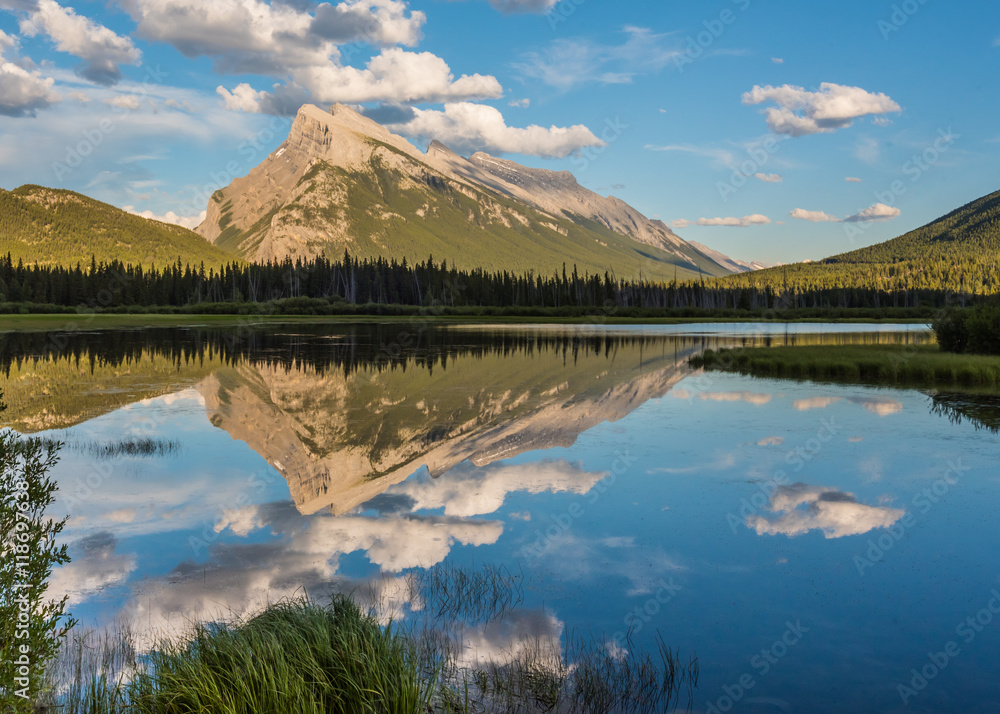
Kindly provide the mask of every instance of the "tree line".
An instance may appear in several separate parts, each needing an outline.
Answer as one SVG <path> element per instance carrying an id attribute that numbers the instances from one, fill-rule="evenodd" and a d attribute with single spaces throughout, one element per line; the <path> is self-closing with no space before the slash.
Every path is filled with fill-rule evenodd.
<path id="1" fill-rule="evenodd" d="M 891 286 L 823 285 L 804 287 L 790 281 L 755 279 L 752 274 L 724 278 L 665 282 L 623 280 L 606 271 L 603 275 L 579 273 L 575 265 L 551 275 L 478 269 L 462 270 L 431 257 L 417 264 L 381 258 L 359 260 L 346 253 L 336 261 L 321 256 L 309 261 L 287 259 L 260 264 L 230 263 L 218 269 L 177 263 L 160 269 L 126 264 L 118 260 L 99 262 L 94 257 L 88 266 L 27 266 L 8 255 L 0 259 L 0 303 L 101 309 L 209 306 L 213 304 L 259 304 L 288 299 L 320 300 L 329 305 L 369 305 L 438 306 L 450 308 L 507 307 L 541 308 L 763 310 L 830 308 L 942 307 L 949 302 L 949 291 L 940 287 L 914 287 L 902 281 Z"/>

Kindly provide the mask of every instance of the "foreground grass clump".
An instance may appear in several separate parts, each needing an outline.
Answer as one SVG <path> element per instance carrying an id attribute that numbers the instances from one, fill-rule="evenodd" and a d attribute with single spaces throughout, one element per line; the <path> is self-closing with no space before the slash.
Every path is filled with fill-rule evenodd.
<path id="1" fill-rule="evenodd" d="M 944 352 L 936 345 L 845 345 L 841 346 L 808 346 L 741 348 L 714 351 L 708 350 L 690 360 L 691 366 L 714 370 L 735 372 L 761 377 L 793 378 L 829 381 L 943 387 L 1000 387 L 1000 358 L 980 355 L 963 355 Z"/>
<path id="2" fill-rule="evenodd" d="M 283 714 L 407 714 L 419 711 L 428 702 L 429 688 L 422 681 L 414 654 L 408 642 L 363 613 L 349 597 L 337 596 L 327 608 L 299 600 L 275 605 L 243 624 L 232 628 L 225 625 L 199 626 L 191 640 L 150 653 L 147 666 L 128 686 L 129 711 L 147 713 L 213 712 L 219 714 L 253 714 L 257 712 L 279 712 Z"/>

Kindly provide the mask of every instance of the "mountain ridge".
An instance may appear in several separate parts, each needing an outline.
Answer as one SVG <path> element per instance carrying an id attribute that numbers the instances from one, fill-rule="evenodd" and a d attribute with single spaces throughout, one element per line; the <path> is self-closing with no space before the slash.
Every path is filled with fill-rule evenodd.
<path id="1" fill-rule="evenodd" d="M 582 187 L 570 173 L 533 169 L 479 152 L 465 159 L 440 142 L 432 142 L 425 153 L 372 120 L 341 104 L 327 112 L 313 105 L 302 106 L 285 141 L 256 168 L 212 195 L 198 233 L 216 245 L 256 261 L 339 256 L 346 251 L 356 256 L 422 260 L 431 254 L 464 268 L 550 273 L 573 263 L 586 272 L 655 279 L 729 274 L 726 268 L 688 244 L 659 221 L 652 221 L 618 198 L 601 196 Z"/>

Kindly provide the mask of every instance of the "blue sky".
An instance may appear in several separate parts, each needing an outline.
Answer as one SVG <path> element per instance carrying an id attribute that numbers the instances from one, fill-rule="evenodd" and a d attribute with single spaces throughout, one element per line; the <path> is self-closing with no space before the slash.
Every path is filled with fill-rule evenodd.
<path id="1" fill-rule="evenodd" d="M 613 194 L 673 226 L 679 235 L 741 258 L 777 261 L 816 259 L 891 238 L 997 189 L 1000 7 L 966 0 L 806 4 L 789 0 L 723 0 L 695 3 L 600 2 L 596 0 L 361 0 L 320 4 L 307 0 L 109 0 L 0 0 L 0 186 L 10 189 L 27 182 L 69 188 L 132 210 L 194 224 L 210 191 L 247 172 L 282 141 L 301 103 L 358 105 L 422 147 L 435 138 L 466 154 L 481 149 L 534 166 L 574 172 L 582 184 L 603 194 Z"/>

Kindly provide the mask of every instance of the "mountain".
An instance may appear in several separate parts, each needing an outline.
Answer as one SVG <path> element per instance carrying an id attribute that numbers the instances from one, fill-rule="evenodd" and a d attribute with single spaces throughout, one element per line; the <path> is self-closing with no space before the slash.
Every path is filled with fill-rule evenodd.
<path id="1" fill-rule="evenodd" d="M 698 242 L 692 241 L 688 241 L 688 243 L 704 254 L 733 273 L 741 273 L 765 269 L 765 268 L 774 267 L 779 264 L 764 263 L 759 261 L 746 261 L 732 258 L 718 251 L 712 249 Z"/>
<path id="2" fill-rule="evenodd" d="M 917 229 L 885 242 L 837 255 L 818 261 L 784 266 L 755 272 L 748 276 L 733 276 L 722 279 L 725 283 L 785 286 L 798 290 L 813 289 L 875 288 L 895 291 L 924 290 L 944 290 L 961 293 L 992 294 L 1000 292 L 1000 190 L 967 204 Z"/>
<path id="3" fill-rule="evenodd" d="M 162 267 L 180 260 L 186 264 L 218 266 L 236 259 L 233 255 L 209 243 L 196 233 L 185 228 L 140 217 L 72 191 L 25 185 L 11 191 L 0 189 L 0 256 L 10 253 L 15 263 L 21 259 L 25 264 L 62 265 L 88 264 L 94 255 L 98 261 L 120 260 L 128 263 Z"/>
<path id="4" fill-rule="evenodd" d="M 725 274 L 729 271 L 675 235 L 664 223 L 650 220 L 617 198 L 603 197 L 580 186 L 570 173 L 528 168 L 478 152 L 467 160 L 435 141 L 425 153 L 377 123 L 344 106 L 336 105 L 328 112 L 309 104 L 300 109 L 286 141 L 250 173 L 213 194 L 198 233 L 219 247 L 255 261 L 286 258 L 339 257 L 346 251 L 357 257 L 383 257 L 423 262 L 429 255 L 460 267 L 550 274 L 575 263 L 581 273 L 613 272 L 617 277 L 666 279 Z"/>

